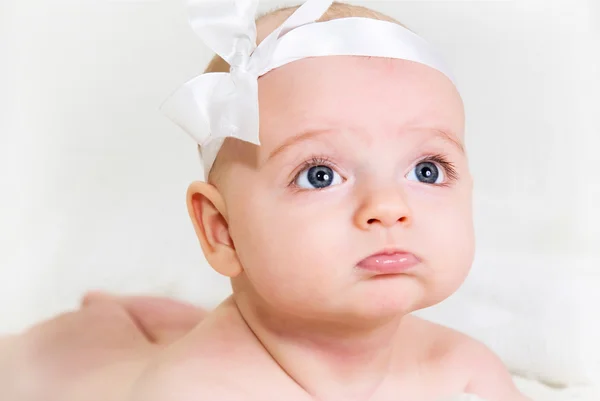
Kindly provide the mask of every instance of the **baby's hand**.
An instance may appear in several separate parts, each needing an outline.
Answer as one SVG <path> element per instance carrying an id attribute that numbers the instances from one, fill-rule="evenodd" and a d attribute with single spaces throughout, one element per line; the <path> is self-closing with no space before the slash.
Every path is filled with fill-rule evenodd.
<path id="1" fill-rule="evenodd" d="M 187 333 L 203 318 L 205 312 L 192 306 L 170 300 L 147 297 L 114 297 L 104 294 L 95 293 L 87 295 L 80 310 L 67 313 L 37 325 L 20 335 L 0 339 L 0 385 L 3 401 L 96 401 L 115 401 L 120 400 L 150 359 L 161 349 Z"/>

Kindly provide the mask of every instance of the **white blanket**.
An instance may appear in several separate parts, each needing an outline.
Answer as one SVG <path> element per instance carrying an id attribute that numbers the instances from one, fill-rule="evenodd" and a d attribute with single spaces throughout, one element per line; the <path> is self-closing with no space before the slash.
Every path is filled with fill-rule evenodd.
<path id="1" fill-rule="evenodd" d="M 554 388 L 544 385 L 536 380 L 528 379 L 518 376 L 513 376 L 516 384 L 521 391 L 524 394 L 534 401 L 596 401 L 600 400 L 600 387 L 584 386 L 575 386 L 560 388 Z M 458 399 L 461 401 L 475 401 L 476 399 L 466 397 Z"/>
<path id="2" fill-rule="evenodd" d="M 536 381 L 517 376 L 513 376 L 515 382 L 520 390 L 533 401 L 596 401 L 600 400 L 600 388 L 588 387 L 581 387 L 553 388 L 544 385 Z M 468 394 L 463 394 L 443 401 L 486 401 L 479 397 Z"/>

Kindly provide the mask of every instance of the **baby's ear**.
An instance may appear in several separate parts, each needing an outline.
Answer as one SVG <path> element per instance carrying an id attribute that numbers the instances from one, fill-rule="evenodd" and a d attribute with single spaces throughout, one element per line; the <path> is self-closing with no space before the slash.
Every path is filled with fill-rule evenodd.
<path id="1" fill-rule="evenodd" d="M 203 182 L 193 182 L 189 187 L 187 193 L 187 202 L 188 212 L 194 226 L 195 231 L 207 261 L 218 273 L 232 278 L 240 274 L 243 269 L 239 260 L 228 228 L 226 207 L 222 196 L 214 185 Z"/>

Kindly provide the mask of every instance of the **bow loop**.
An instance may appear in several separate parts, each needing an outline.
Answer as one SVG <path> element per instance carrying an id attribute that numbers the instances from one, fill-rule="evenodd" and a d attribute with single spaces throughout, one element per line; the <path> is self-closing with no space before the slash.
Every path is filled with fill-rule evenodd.
<path id="1" fill-rule="evenodd" d="M 238 59 L 246 57 L 247 60 L 256 47 L 256 29 L 255 16 L 259 0 L 188 0 L 189 21 L 194 31 L 204 42 L 209 48 L 230 64 L 232 63 L 234 58 Z"/>

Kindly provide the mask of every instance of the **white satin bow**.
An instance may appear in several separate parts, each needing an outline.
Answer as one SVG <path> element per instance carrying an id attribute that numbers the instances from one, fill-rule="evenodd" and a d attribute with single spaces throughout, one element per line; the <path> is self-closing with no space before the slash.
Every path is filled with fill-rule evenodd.
<path id="1" fill-rule="evenodd" d="M 195 32 L 209 48 L 230 64 L 230 73 L 209 73 L 201 75 L 187 82 L 167 99 L 161 107 L 161 111 L 192 136 L 202 149 L 205 171 L 207 176 L 225 137 L 233 137 L 259 145 L 258 77 L 261 71 L 267 68 L 280 36 L 300 25 L 316 21 L 329 8 L 333 1 L 329 0 L 309 0 L 305 3 L 275 31 L 270 34 L 257 49 L 256 43 L 257 37 L 255 17 L 259 0 L 190 0 L 187 2 L 190 24 Z"/>

